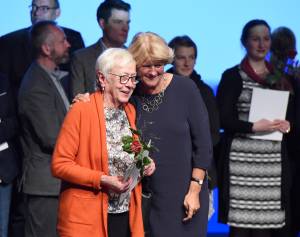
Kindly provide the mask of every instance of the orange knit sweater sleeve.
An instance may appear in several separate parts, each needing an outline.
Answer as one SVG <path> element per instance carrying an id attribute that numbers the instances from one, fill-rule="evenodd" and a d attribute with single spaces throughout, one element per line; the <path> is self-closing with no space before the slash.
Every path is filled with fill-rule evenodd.
<path id="1" fill-rule="evenodd" d="M 89 163 L 89 157 L 77 157 L 80 149 L 80 136 L 88 135 L 89 134 L 84 134 L 82 130 L 83 116 L 86 109 L 84 109 L 85 104 L 79 102 L 72 106 L 70 110 L 67 114 L 59 134 L 56 144 L 52 159 L 52 175 L 70 183 L 77 184 L 83 186 L 90 187 L 98 190 L 101 188 L 100 183 L 101 175 L 105 174 L 99 170 L 96 170 L 89 167 L 89 165 L 84 165 Z"/>

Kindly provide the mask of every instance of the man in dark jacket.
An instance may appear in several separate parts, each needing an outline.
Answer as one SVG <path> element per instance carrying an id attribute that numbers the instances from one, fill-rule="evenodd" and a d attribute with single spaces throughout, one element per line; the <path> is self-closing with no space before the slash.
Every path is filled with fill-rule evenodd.
<path id="1" fill-rule="evenodd" d="M 97 21 L 103 33 L 102 37 L 94 44 L 84 49 L 78 50 L 71 59 L 70 73 L 71 83 L 71 97 L 74 98 L 78 93 L 95 92 L 95 65 L 97 57 L 106 49 L 112 47 L 118 48 L 123 47 L 127 39 L 129 29 L 130 17 L 129 13 L 131 8 L 129 4 L 121 0 L 104 0 L 99 6 L 97 10 Z"/>
<path id="2" fill-rule="evenodd" d="M 8 226 L 13 182 L 17 175 L 19 170 L 18 162 L 19 156 L 16 141 L 18 130 L 18 124 L 15 99 L 9 86 L 9 80 L 4 74 L 0 74 L 0 142 L 0 208 L 1 212 L 0 219 L 0 236 L 7 237 L 8 235 Z"/>
<path id="3" fill-rule="evenodd" d="M 32 61 L 32 55 L 29 34 L 31 27 L 18 30 L 5 35 L 0 38 L 0 71 L 8 75 L 10 81 L 12 86 L 16 94 L 20 85 L 22 77 L 30 65 Z M 30 15 L 31 19 L 32 25 L 42 20 L 50 20 L 55 21 L 59 17 L 61 12 L 60 6 L 58 0 L 32 0 Z M 70 54 L 76 50 L 84 47 L 84 43 L 80 33 L 71 29 L 66 28 L 62 27 L 67 37 L 67 39 L 71 45 L 70 50 Z M 69 63 L 65 63 L 60 65 L 60 69 L 68 71 L 69 69 Z M 64 85 L 67 87 L 69 85 Z"/>
<path id="4" fill-rule="evenodd" d="M 33 25 L 31 32 L 32 45 L 35 59 L 27 71 L 22 81 L 19 93 L 18 102 L 19 114 L 21 125 L 21 142 L 23 153 L 23 163 L 22 185 L 23 191 L 26 195 L 26 200 L 25 237 L 29 236 L 38 237 L 56 237 L 56 226 L 58 202 L 58 197 L 60 190 L 60 181 L 51 175 L 50 166 L 55 143 L 62 123 L 65 115 L 69 107 L 69 102 L 60 81 L 64 74 L 57 66 L 61 63 L 65 63 L 69 57 L 68 51 L 70 46 L 62 29 L 56 25 L 54 21 L 41 21 Z"/>
<path id="5" fill-rule="evenodd" d="M 23 77 L 26 71 L 29 67 L 33 59 L 30 41 L 30 34 L 31 26 L 7 34 L 0 37 L 0 71 L 4 73 L 8 76 L 11 88 L 13 93 L 13 97 L 17 98 L 17 94 Z M 61 13 L 60 5 L 58 0 L 32 0 L 30 8 L 31 8 L 30 15 L 32 25 L 41 20 L 57 20 Z M 11 232 L 10 235 L 14 237 L 23 237 L 24 227 L 23 206 L 22 202 L 23 196 L 17 193 L 17 188 L 14 188 L 13 197 L 11 228 Z M 84 47 L 84 43 L 80 33 L 69 28 L 62 27 L 71 45 L 70 50 L 70 55 L 76 50 Z M 66 91 L 68 98 L 69 96 L 69 77 L 65 76 L 61 82 Z M 69 62 L 58 65 L 61 70 L 69 71 Z M 19 162 L 20 164 L 22 159 L 21 158 Z"/>

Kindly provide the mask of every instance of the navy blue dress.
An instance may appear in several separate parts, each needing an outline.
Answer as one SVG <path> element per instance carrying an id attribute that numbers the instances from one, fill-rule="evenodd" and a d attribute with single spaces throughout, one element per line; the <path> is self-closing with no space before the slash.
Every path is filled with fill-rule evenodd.
<path id="1" fill-rule="evenodd" d="M 205 182 L 200 193 L 200 200 L 201 208 L 189 222 L 181 222 L 185 215 L 183 204 L 185 195 L 188 191 L 193 167 L 197 168 L 208 169 L 212 158 L 211 137 L 210 137 L 208 117 L 206 109 L 202 99 L 196 86 L 192 81 L 186 78 L 173 75 L 172 81 L 166 89 L 163 96 L 162 101 L 157 110 L 150 113 L 142 109 L 143 98 L 138 94 L 134 96 L 137 112 L 137 124 L 142 133 L 145 142 L 151 139 L 157 150 L 152 151 L 151 157 L 155 160 L 156 166 L 156 170 L 149 180 L 149 186 L 153 194 L 153 197 L 150 212 L 150 237 L 164 237 L 168 236 L 177 237 L 202 237 L 206 236 L 208 215 L 208 195 L 207 182 Z"/>

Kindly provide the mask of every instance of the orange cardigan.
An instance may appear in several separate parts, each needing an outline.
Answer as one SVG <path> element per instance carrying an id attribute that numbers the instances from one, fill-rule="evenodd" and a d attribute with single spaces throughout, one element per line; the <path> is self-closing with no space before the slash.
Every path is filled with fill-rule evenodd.
<path id="1" fill-rule="evenodd" d="M 107 192 L 101 185 L 100 181 L 101 175 L 108 174 L 108 157 L 106 143 L 106 134 L 103 101 L 103 97 L 98 91 L 90 96 L 90 102 L 79 102 L 72 106 L 66 117 L 61 129 L 56 145 L 52 161 L 52 172 L 54 176 L 63 180 L 59 203 L 58 218 L 58 223 L 57 227 L 60 237 L 81 237 L 85 236 L 94 237 L 108 237 L 107 230 L 107 220 L 108 198 Z M 143 237 L 144 233 L 141 208 L 141 183 L 132 192 L 130 201 L 129 222 L 132 237 Z M 135 129 L 135 110 L 132 105 L 128 104 L 124 107 L 131 127 Z M 123 228 L 121 226 L 115 228 Z"/>

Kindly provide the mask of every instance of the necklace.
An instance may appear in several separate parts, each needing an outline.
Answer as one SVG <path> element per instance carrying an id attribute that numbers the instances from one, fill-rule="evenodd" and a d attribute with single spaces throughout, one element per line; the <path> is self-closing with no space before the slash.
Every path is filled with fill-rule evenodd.
<path id="1" fill-rule="evenodd" d="M 165 75 L 161 75 L 162 78 L 161 79 L 163 83 L 162 85 L 162 89 L 159 93 L 154 95 L 152 94 L 147 94 L 141 95 L 142 105 L 142 109 L 147 112 L 150 113 L 151 113 L 154 111 L 158 110 L 158 109 L 160 105 L 163 101 L 163 98 L 165 93 L 166 85 L 165 86 L 166 77 L 163 76 Z"/>
<path id="2" fill-rule="evenodd" d="M 147 112 L 152 113 L 154 111 L 158 110 L 159 106 L 163 101 L 163 97 L 164 97 L 165 90 L 164 90 L 159 93 L 155 95 L 143 95 L 141 96 L 142 104 L 142 109 Z"/>

